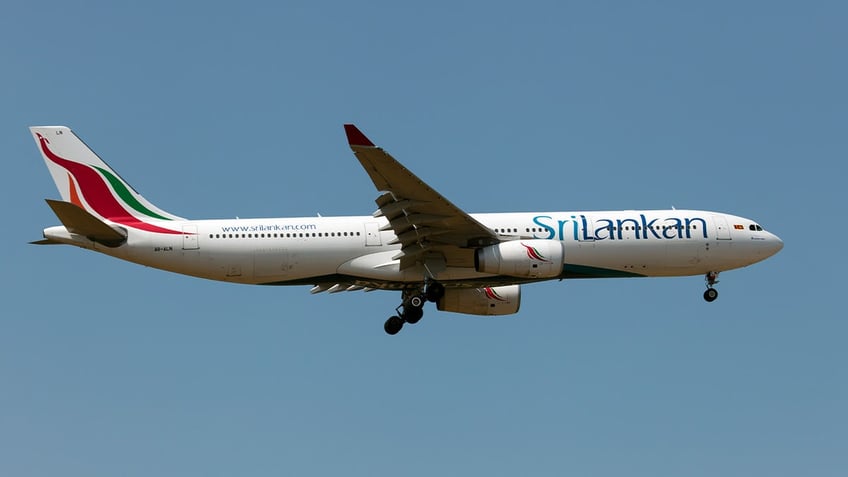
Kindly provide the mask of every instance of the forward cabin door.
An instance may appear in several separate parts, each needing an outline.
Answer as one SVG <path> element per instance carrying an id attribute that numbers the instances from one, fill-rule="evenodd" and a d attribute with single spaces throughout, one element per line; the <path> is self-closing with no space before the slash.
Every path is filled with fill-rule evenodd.
<path id="1" fill-rule="evenodd" d="M 726 219 L 724 216 L 713 215 L 713 221 L 715 228 L 716 238 L 719 240 L 731 240 L 730 230 Z"/>
<path id="2" fill-rule="evenodd" d="M 592 218 L 585 217 L 583 218 L 579 238 L 579 242 L 595 242 L 595 232 Z M 564 236 L 559 239 L 564 240 Z"/>

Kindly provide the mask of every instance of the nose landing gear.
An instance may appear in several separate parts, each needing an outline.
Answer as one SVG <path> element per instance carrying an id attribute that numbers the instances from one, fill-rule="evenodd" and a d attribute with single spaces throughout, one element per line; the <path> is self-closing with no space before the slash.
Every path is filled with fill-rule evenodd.
<path id="1" fill-rule="evenodd" d="M 716 300 L 718 296 L 718 291 L 713 287 L 718 281 L 717 279 L 720 272 L 709 272 L 705 275 L 705 279 L 707 288 L 703 295 L 704 299 L 708 302 L 712 302 Z"/>

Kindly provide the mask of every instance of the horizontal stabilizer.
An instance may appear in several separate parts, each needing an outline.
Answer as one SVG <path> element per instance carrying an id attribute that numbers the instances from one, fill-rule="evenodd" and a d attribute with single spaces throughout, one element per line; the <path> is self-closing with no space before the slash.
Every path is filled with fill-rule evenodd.
<path id="1" fill-rule="evenodd" d="M 111 226 L 75 204 L 68 202 L 46 199 L 47 203 L 65 227 L 70 233 L 84 236 L 93 241 L 111 247 L 119 246 L 126 241 L 127 235 L 125 230 L 116 226 Z M 39 241 L 43 245 L 46 241 Z"/>
<path id="2" fill-rule="evenodd" d="M 41 239 L 43 240 L 32 241 L 34 242 L 29 242 L 30 244 L 35 245 L 59 245 L 63 243 L 50 239 Z"/>

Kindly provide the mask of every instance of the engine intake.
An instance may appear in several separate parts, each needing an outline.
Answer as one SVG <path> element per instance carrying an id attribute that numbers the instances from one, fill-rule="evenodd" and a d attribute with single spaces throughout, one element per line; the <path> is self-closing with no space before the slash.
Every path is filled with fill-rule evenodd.
<path id="1" fill-rule="evenodd" d="M 509 285 L 508 286 L 490 287 L 473 289 L 451 288 L 446 288 L 443 295 L 437 302 L 437 310 L 476 315 L 505 315 L 517 313 L 520 306 L 520 285 Z"/>
<path id="2" fill-rule="evenodd" d="M 552 278 L 561 275 L 565 257 L 564 244 L 556 240 L 532 239 L 534 240 L 519 240 L 504 242 L 476 250 L 474 260 L 475 269 L 479 272 L 492 274 L 526 278 Z"/>

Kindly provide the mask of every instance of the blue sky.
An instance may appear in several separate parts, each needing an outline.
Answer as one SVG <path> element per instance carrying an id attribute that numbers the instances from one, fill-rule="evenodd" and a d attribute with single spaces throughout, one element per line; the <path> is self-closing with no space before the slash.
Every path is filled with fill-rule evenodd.
<path id="1" fill-rule="evenodd" d="M 0 15 L 0 137 L 6 169 L 0 333 L 0 474 L 20 476 L 431 475 L 844 475 L 848 466 L 848 332 L 843 307 L 845 157 L 848 152 L 845 5 L 839 2 L 432 2 L 409 7 L 396 2 L 147 2 L 136 4 L 47 2 L 5 4 Z M 346 145 L 342 125 L 352 122 L 457 205 L 471 212 L 656 208 L 705 208 L 754 218 L 785 241 L 784 251 L 760 265 L 722 274 L 718 302 L 704 303 L 702 278 L 566 281 L 527 286 L 519 315 L 490 318 L 428 312 L 420 324 L 388 338 L 381 325 L 400 300 L 394 292 L 310 296 L 307 287 L 269 288 L 232 285 L 167 274 L 77 249 L 26 245 L 56 220 L 42 199 L 59 196 L 25 127 L 38 124 L 68 124 L 147 198 L 167 210 L 191 218 L 370 214 L 377 194 Z"/>

